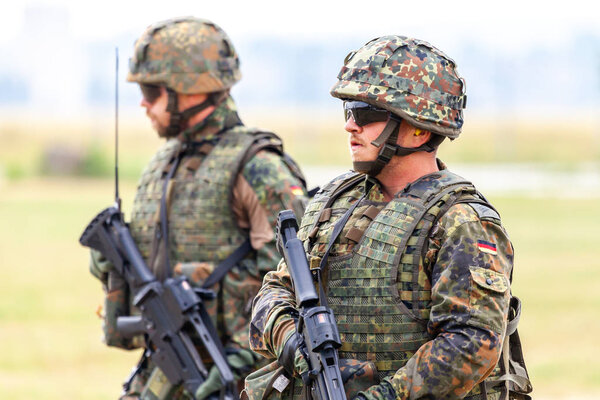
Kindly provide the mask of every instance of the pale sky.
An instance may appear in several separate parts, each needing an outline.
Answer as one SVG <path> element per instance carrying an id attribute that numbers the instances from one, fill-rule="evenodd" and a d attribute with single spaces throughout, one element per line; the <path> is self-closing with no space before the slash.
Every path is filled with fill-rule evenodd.
<path id="1" fill-rule="evenodd" d="M 541 112 L 548 114 L 551 104 L 559 111 L 570 105 L 568 98 L 582 98 L 590 104 L 589 98 L 598 98 L 596 68 L 600 55 L 582 54 L 573 48 L 581 37 L 600 38 L 600 14 L 591 1 L 575 0 L 558 2 L 534 0 L 473 1 L 387 1 L 378 3 L 372 0 L 331 1 L 321 0 L 277 1 L 273 0 L 197 1 L 166 0 L 161 1 L 115 0 L 92 1 L 82 0 L 22 0 L 3 3 L 0 30 L 0 48 L 8 48 L 14 58 L 0 56 L 0 71 L 26 80 L 30 92 L 27 107 L 36 107 L 54 115 L 80 115 L 89 91 L 90 71 L 95 70 L 94 80 L 112 73 L 112 51 L 94 59 L 73 44 L 110 43 L 120 47 L 122 83 L 134 40 L 149 24 L 172 17 L 190 15 L 212 20 L 226 31 L 242 56 L 242 71 L 248 76 L 234 90 L 237 101 L 260 104 L 259 94 L 271 98 L 270 90 L 292 78 L 280 69 L 269 67 L 278 62 L 276 55 L 266 63 L 260 63 L 258 54 L 244 53 L 246 43 L 260 43 L 268 35 L 290 44 L 296 39 L 317 44 L 320 39 L 329 44 L 339 42 L 348 43 L 348 51 L 375 37 L 391 34 L 405 35 L 427 40 L 453 57 L 467 46 L 475 43 L 488 57 L 497 58 L 503 80 L 499 80 L 475 60 L 468 63 L 458 59 L 459 71 L 466 71 L 472 106 L 482 104 L 493 108 L 503 106 L 502 100 L 488 97 L 502 92 L 505 79 L 511 84 L 503 91 L 518 92 L 531 103 L 539 101 Z M 128 92 L 138 101 L 137 87 L 122 85 L 122 99 L 125 106 Z M 317 91 L 325 99 L 331 83 L 328 79 Z M 548 82 L 554 83 L 563 94 L 554 97 L 555 91 L 548 92 Z M 28 9 L 35 18 L 28 18 L 28 27 L 23 26 Z M 540 48 L 546 53 L 543 59 L 535 55 Z M 569 50 L 568 58 L 560 58 L 563 50 Z M 518 60 L 527 60 L 527 66 L 519 65 Z M 332 79 L 339 65 L 331 68 Z M 341 61 L 346 53 L 334 55 Z M 44 31 L 60 29 L 60 34 Z M 333 48 L 324 44 L 323 49 Z"/>
<path id="2" fill-rule="evenodd" d="M 0 43 L 12 41 L 21 29 L 25 8 L 32 6 L 66 6 L 71 22 L 70 31 L 74 36 L 83 39 L 107 39 L 124 32 L 141 32 L 149 23 L 175 16 L 190 15 L 210 19 L 223 27 L 233 39 L 241 36 L 269 34 L 292 38 L 296 36 L 313 37 L 336 35 L 355 36 L 359 38 L 370 38 L 385 34 L 400 34 L 419 37 L 438 44 L 442 48 L 452 47 L 454 41 L 473 36 L 496 47 L 518 49 L 525 46 L 551 42 L 559 45 L 565 37 L 578 32 L 600 32 L 600 15 L 597 3 L 591 0 L 549 1 L 506 0 L 500 1 L 450 1 L 430 0 L 426 2 L 408 1 L 386 1 L 378 3 L 372 0 L 329 1 L 325 0 L 284 1 L 266 0 L 242 1 L 183 1 L 179 0 L 153 1 L 107 0 L 100 1 L 69 0 L 22 0 L 3 3 L 0 29 Z"/>

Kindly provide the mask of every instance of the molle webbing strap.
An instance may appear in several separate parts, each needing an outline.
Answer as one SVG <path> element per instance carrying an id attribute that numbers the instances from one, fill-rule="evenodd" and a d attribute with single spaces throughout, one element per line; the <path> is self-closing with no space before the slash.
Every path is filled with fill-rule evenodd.
<path id="1" fill-rule="evenodd" d="M 170 193 L 173 187 L 175 175 L 182 159 L 187 156 L 187 160 L 182 164 L 190 171 L 195 172 L 201 167 L 204 158 L 199 155 L 207 155 L 224 139 L 227 131 L 240 124 L 240 121 L 235 113 L 232 117 L 227 119 L 224 128 L 210 140 L 190 141 L 184 142 L 171 159 L 165 166 L 163 170 L 168 170 L 167 174 L 164 181 L 159 210 L 160 220 L 160 229 L 156 228 L 156 235 L 158 239 L 153 247 L 151 255 L 151 265 L 155 265 L 156 257 L 160 255 L 159 244 L 162 241 L 164 245 L 164 257 L 165 277 L 171 276 L 170 252 L 169 241 L 169 223 Z M 237 249 L 218 265 L 224 264 L 223 269 L 216 268 L 213 274 L 218 272 L 219 276 L 223 276 L 235 265 L 249 253 L 252 249 L 248 238 Z M 244 150 L 238 156 L 238 162 L 243 158 Z M 233 174 L 230 186 L 231 187 L 237 174 Z M 231 198 L 231 188 L 228 196 Z"/>
<path id="2" fill-rule="evenodd" d="M 329 242 L 320 263 L 319 268 L 317 271 L 318 276 L 319 292 L 320 301 L 322 306 L 327 306 L 327 297 L 324 292 L 323 285 L 321 278 L 322 274 L 324 270 L 327 265 L 327 260 L 331 249 L 334 243 L 346 224 L 352 213 L 361 202 L 366 196 L 368 192 L 365 187 L 365 193 L 359 198 L 355 202 L 346 212 L 335 225 Z"/>
<path id="3" fill-rule="evenodd" d="M 273 152 L 281 156 L 283 155 L 283 145 L 282 140 L 275 134 L 270 132 L 256 131 L 252 132 L 254 139 L 252 145 L 248 148 L 246 153 L 243 159 L 243 164 L 247 163 L 250 159 L 260 151 L 264 149 L 268 149 Z"/>
<path id="4" fill-rule="evenodd" d="M 435 223 L 441 218 L 456 201 L 464 191 L 470 189 L 459 183 L 459 186 L 452 186 L 438 195 L 425 206 L 427 210 L 423 218 L 423 225 L 420 229 L 419 235 L 415 244 L 415 248 L 420 250 L 420 257 L 414 256 L 412 262 L 413 266 L 413 285 L 417 288 L 419 276 L 419 266 L 420 258 L 424 256 L 430 231 Z M 417 291 L 413 291 L 413 305 L 419 300 Z"/>
<path id="5" fill-rule="evenodd" d="M 310 234 L 308 236 L 309 246 L 311 248 L 318 232 L 320 223 L 328 221 L 331 216 L 331 207 L 335 200 L 345 192 L 354 186 L 365 178 L 364 174 L 355 173 L 339 183 L 337 187 L 331 188 L 331 193 L 329 197 L 322 208 L 319 216 L 310 230 Z"/>
<path id="6" fill-rule="evenodd" d="M 365 175 L 357 173 L 352 175 L 348 178 L 342 182 L 337 187 L 333 188 L 332 192 L 329 198 L 325 204 L 323 208 L 324 209 L 330 208 L 335 201 L 338 197 L 361 181 L 365 179 Z"/>
<path id="7" fill-rule="evenodd" d="M 488 208 L 494 212 L 497 216 L 498 219 L 500 219 L 500 215 L 499 213 L 487 200 L 479 191 L 475 191 L 475 197 L 467 198 L 463 198 L 457 201 L 458 204 L 478 204 Z"/>
<path id="8" fill-rule="evenodd" d="M 242 151 L 230 183 L 230 193 L 232 193 L 237 177 L 242 171 L 245 166 L 255 155 L 261 151 L 266 150 L 270 151 L 280 156 L 295 177 L 303 184 L 306 190 L 306 181 L 304 176 L 299 168 L 289 156 L 284 152 L 282 140 L 274 133 L 266 131 L 252 130 L 248 130 L 249 138 L 246 144 L 246 148 Z M 232 197 L 230 195 L 230 205 L 232 201 Z"/>
<path id="9" fill-rule="evenodd" d="M 304 189 L 307 189 L 306 178 L 298 165 L 289 154 L 285 153 L 282 140 L 275 133 L 264 131 L 256 131 L 251 133 L 253 133 L 255 137 L 254 142 L 247 152 L 242 163 L 242 166 L 252 159 L 257 153 L 263 150 L 269 150 L 280 156 L 294 177 L 296 177 L 301 183 Z M 315 187 L 313 194 L 318 190 L 320 189 Z"/>
<path id="10" fill-rule="evenodd" d="M 335 225 L 330 239 L 325 252 L 321 260 L 319 268 L 322 272 L 327 264 L 327 260 L 331 249 L 338 236 L 339 236 L 345 225 L 355 209 L 365 197 L 368 192 L 366 189 L 365 192 L 346 212 L 336 223 Z"/>
<path id="11" fill-rule="evenodd" d="M 453 183 L 437 194 L 435 189 L 428 188 L 424 190 L 420 188 L 408 186 L 405 190 L 406 194 L 421 199 L 424 203 L 421 205 L 415 202 L 415 206 L 420 209 L 414 217 L 413 222 L 407 227 L 406 232 L 403 236 L 393 261 L 394 269 L 392 273 L 392 293 L 401 308 L 405 309 L 408 314 L 417 321 L 423 323 L 427 323 L 419 314 L 415 306 L 422 296 L 418 290 L 419 286 L 419 263 L 422 253 L 408 257 L 405 253 L 411 239 L 415 237 L 418 224 L 422 222 L 415 244 L 417 249 L 422 249 L 429 234 L 429 232 L 437 216 L 440 215 L 448 209 L 464 189 L 466 185 L 472 185 L 468 182 L 464 181 Z M 405 260 L 407 265 L 411 265 L 413 287 L 411 303 L 412 309 L 408 308 L 403 300 L 402 296 L 398 289 L 397 281 L 399 276 L 398 270 Z M 447 207 L 439 207 L 443 205 Z"/>

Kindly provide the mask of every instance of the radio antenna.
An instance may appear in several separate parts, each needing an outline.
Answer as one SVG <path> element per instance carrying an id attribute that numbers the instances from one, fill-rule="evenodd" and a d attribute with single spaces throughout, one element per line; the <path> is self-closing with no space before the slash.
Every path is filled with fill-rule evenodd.
<path id="1" fill-rule="evenodd" d="M 119 78 L 119 57 L 118 46 L 115 49 L 115 152 L 114 156 L 115 160 L 115 203 L 117 208 L 121 213 L 121 201 L 119 193 L 119 184 L 118 161 L 118 142 L 119 112 L 118 114 L 119 106 L 119 88 L 118 84 Z"/>

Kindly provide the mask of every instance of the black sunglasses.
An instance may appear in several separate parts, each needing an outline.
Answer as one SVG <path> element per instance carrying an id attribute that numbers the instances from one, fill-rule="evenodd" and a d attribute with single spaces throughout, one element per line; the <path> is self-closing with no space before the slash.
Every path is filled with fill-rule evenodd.
<path id="1" fill-rule="evenodd" d="M 352 116 L 353 120 L 358 126 L 362 127 L 374 122 L 378 122 L 387 121 L 390 115 L 389 111 L 372 106 L 364 102 L 358 101 L 344 101 L 344 116 L 346 122 Z"/>
<path id="2" fill-rule="evenodd" d="M 139 84 L 144 100 L 150 104 L 154 103 L 160 96 L 161 94 L 161 87 L 157 85 L 145 84 L 146 83 L 141 83 Z"/>

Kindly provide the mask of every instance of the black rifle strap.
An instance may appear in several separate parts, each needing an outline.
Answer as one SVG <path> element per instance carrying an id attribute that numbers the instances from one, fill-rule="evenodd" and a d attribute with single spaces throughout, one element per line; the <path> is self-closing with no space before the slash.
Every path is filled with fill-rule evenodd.
<path id="1" fill-rule="evenodd" d="M 332 247 L 334 243 L 342 231 L 348 220 L 352 214 L 355 209 L 367 195 L 368 191 L 369 190 L 365 190 L 365 192 L 346 212 L 342 217 L 335 225 L 332 234 L 325 252 L 322 258 L 317 272 L 317 276 L 319 288 L 319 295 L 322 306 L 327 306 L 327 299 L 324 293 L 323 285 L 321 279 L 322 272 L 326 266 L 328 257 Z"/>
<path id="2" fill-rule="evenodd" d="M 125 381 L 122 386 L 123 389 L 122 396 L 126 396 L 129 392 L 134 379 L 142 370 L 147 368 L 149 357 L 150 359 L 151 353 L 146 347 L 137 365 L 132 370 L 130 374 Z"/>
<path id="3" fill-rule="evenodd" d="M 165 257 L 166 277 L 171 277 L 171 268 L 169 255 L 168 236 L 168 215 L 167 198 L 169 183 L 175 174 L 183 157 L 195 151 L 207 142 L 213 144 L 211 141 L 202 140 L 199 142 L 185 142 L 175 156 L 164 183 L 160 205 L 160 215 L 161 229 L 159 232 L 165 245 Z M 237 113 L 227 115 L 223 129 L 216 134 L 216 137 L 220 137 L 220 134 L 234 127 L 242 124 Z M 219 103 L 223 100 L 221 99 Z"/>
<path id="4" fill-rule="evenodd" d="M 165 259 L 166 276 L 171 277 L 171 269 L 169 253 L 168 232 L 168 218 L 167 195 L 169 184 L 175 173 L 183 156 L 184 152 L 180 151 L 176 156 L 166 177 L 163 186 L 162 196 L 161 197 L 160 214 L 162 237 L 165 247 L 164 249 Z"/>
<path id="5" fill-rule="evenodd" d="M 211 287 L 218 282 L 220 282 L 229 271 L 249 253 L 252 249 L 250 238 L 249 238 L 223 261 L 217 266 L 205 281 L 202 286 L 202 287 L 206 289 Z"/>

